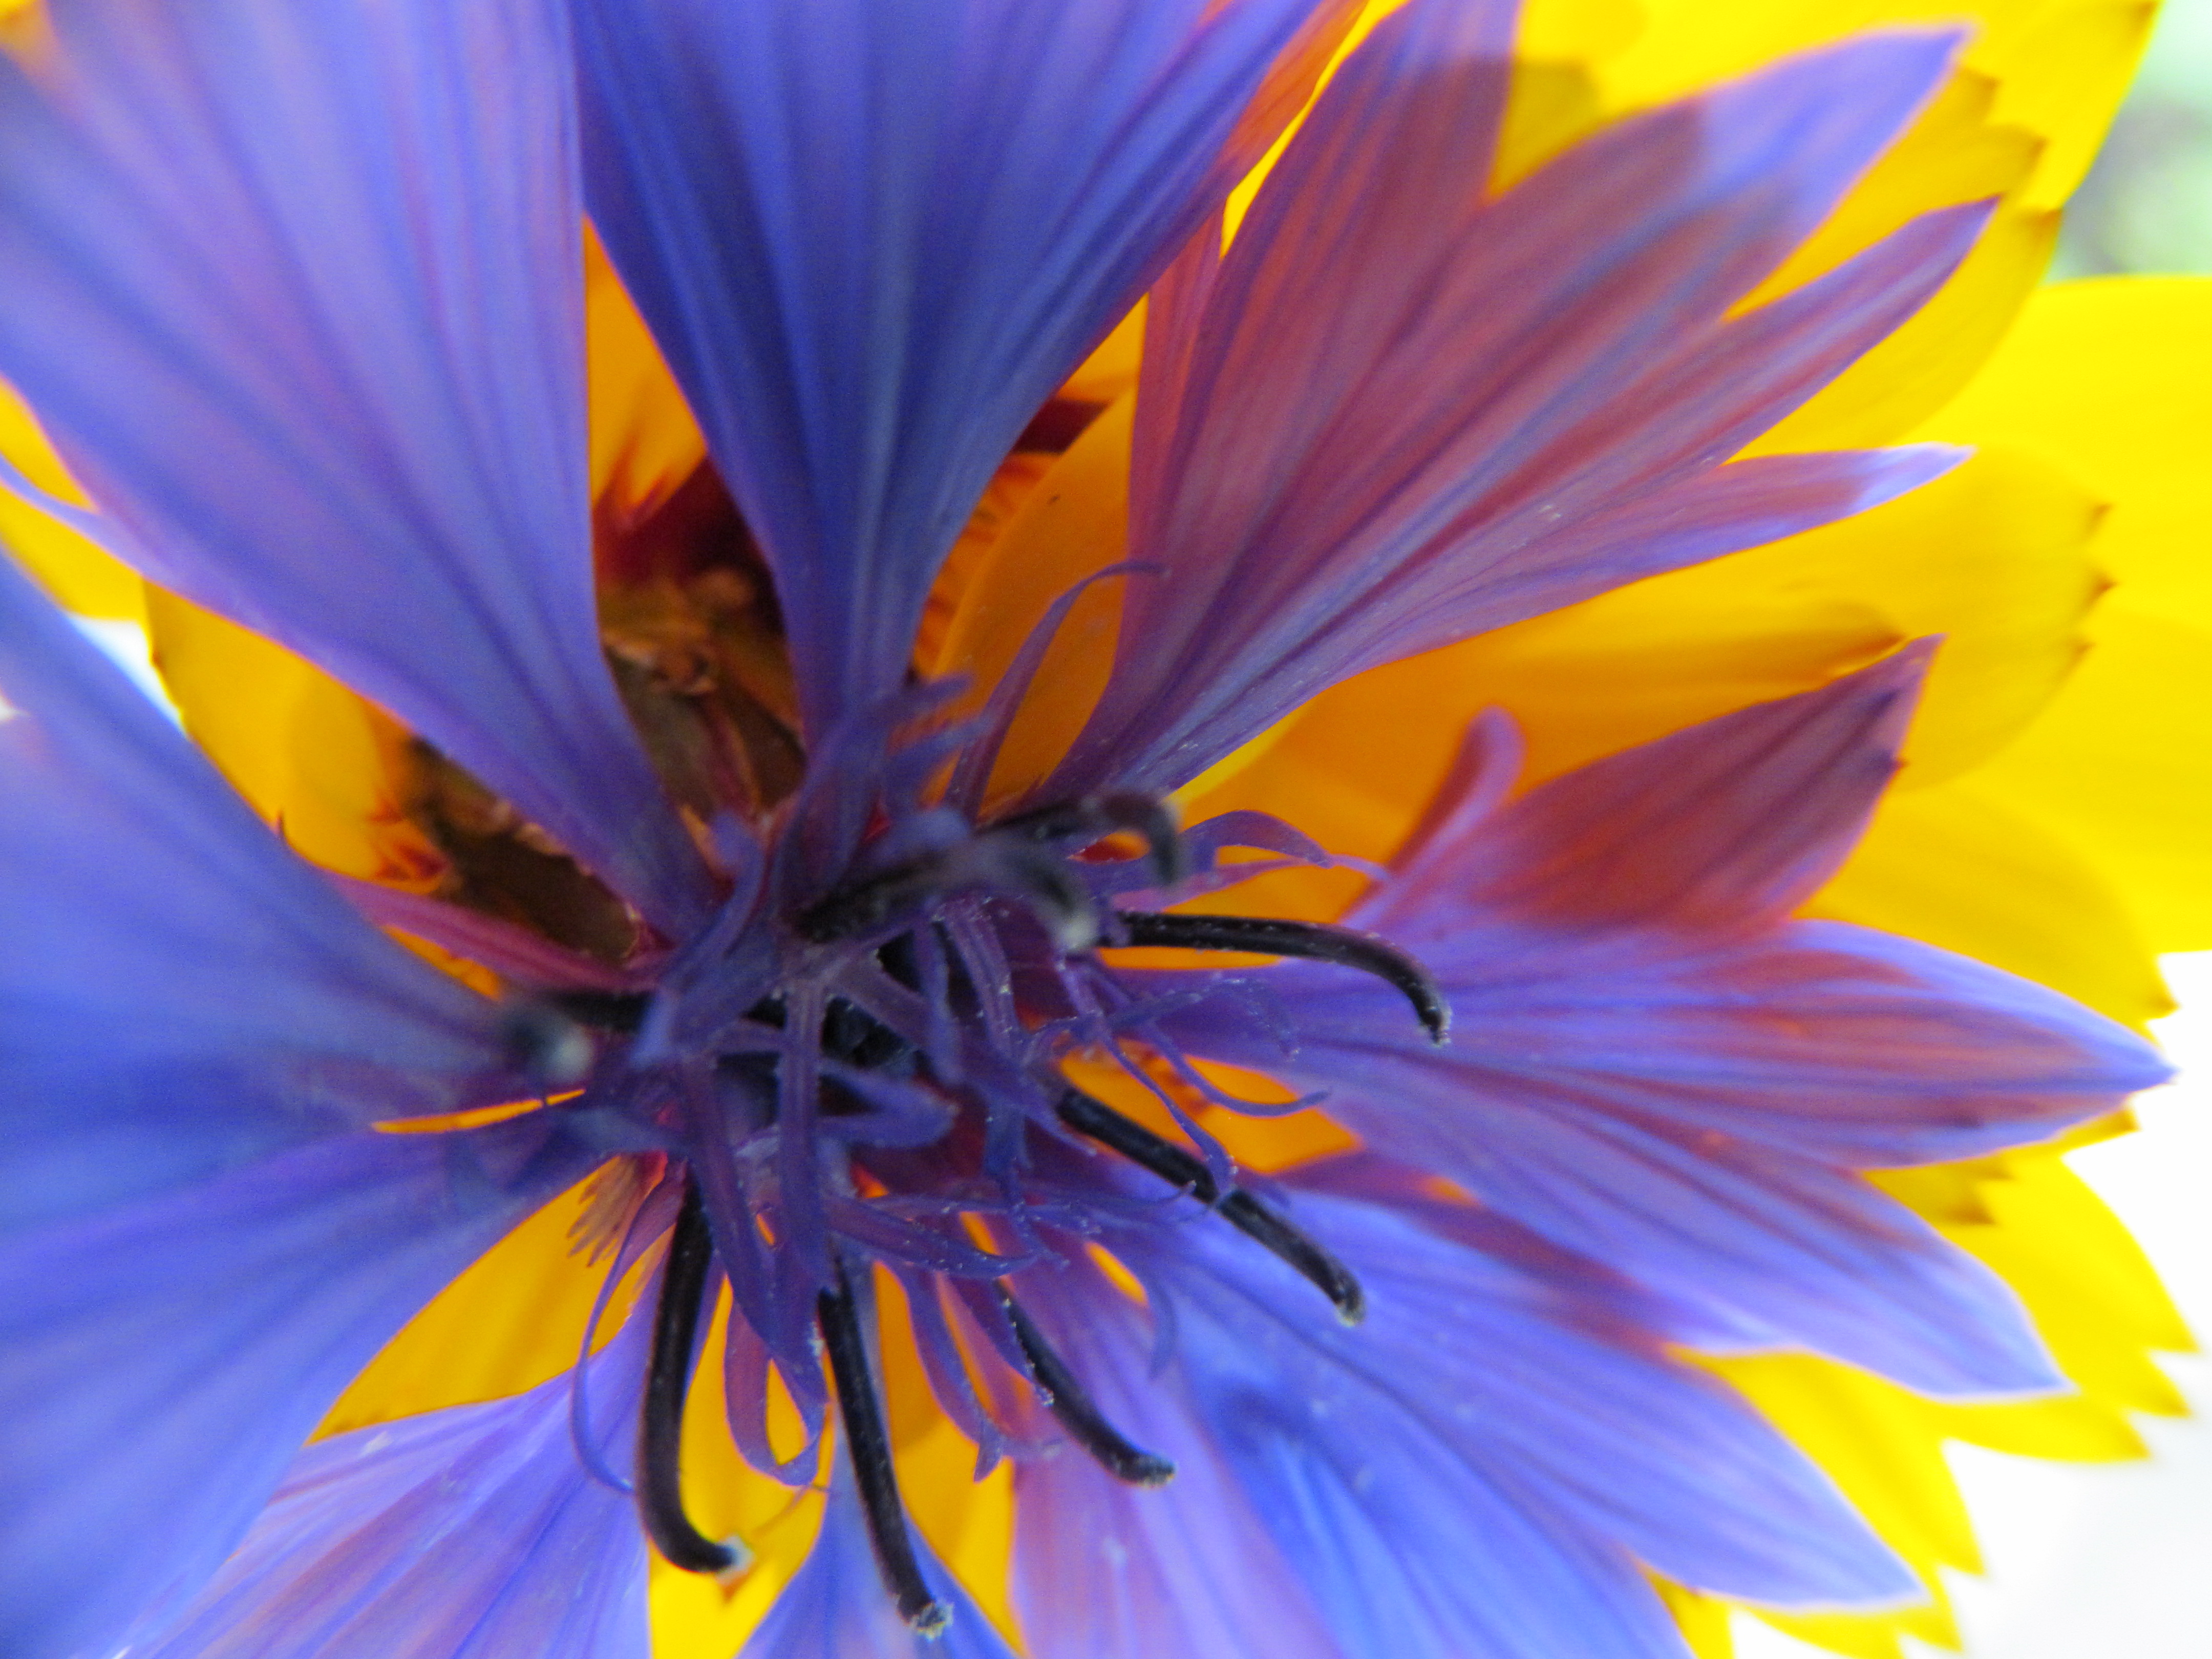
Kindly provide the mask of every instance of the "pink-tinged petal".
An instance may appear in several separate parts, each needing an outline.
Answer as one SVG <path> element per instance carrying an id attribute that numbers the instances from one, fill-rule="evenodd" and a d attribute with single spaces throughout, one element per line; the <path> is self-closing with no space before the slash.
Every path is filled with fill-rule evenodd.
<path id="1" fill-rule="evenodd" d="M 175 727 L 6 560 L 0 562 L 0 1087 L 7 1122 L 0 1144 L 0 1232 L 80 1212 L 385 1118 L 468 1104 L 465 1091 L 508 1067 L 499 1008 L 379 934 L 275 837 Z"/>
<path id="2" fill-rule="evenodd" d="M 714 453 L 772 564 L 811 731 L 872 707 L 902 682 L 927 587 L 993 471 L 1042 403 L 1222 200 L 1298 106 L 1357 7 L 1338 0 L 587 0 L 577 8 L 592 214 L 700 416 Z"/>
<path id="3" fill-rule="evenodd" d="M 1728 1346 L 1808 1346 L 1940 1395 L 2001 1395 L 2056 1387 L 2058 1380 L 2009 1290 L 1855 1172 L 1969 1156 L 2049 1136 L 2108 1112 L 2167 1074 L 2154 1050 L 2123 1028 L 2037 985 L 1911 940 L 1786 915 L 1847 851 L 1890 774 L 1926 650 L 1917 647 L 1816 691 L 1747 709 L 1570 774 L 1504 805 L 1496 757 L 1512 758 L 1492 721 L 1393 878 L 1351 919 L 1414 951 L 1442 985 L 1455 1016 L 1448 1047 L 1431 1047 L 1393 989 L 1308 963 L 1237 976 L 1243 989 L 1170 1014 L 1161 1023 L 1187 1051 L 1257 1067 L 1326 1099 L 1326 1109 L 1379 1152 L 1442 1175 L 1559 1245 L 1600 1258 L 1695 1314 L 1684 1336 Z"/>
<path id="4" fill-rule="evenodd" d="M 213 1573 L 250 1524 L 301 1443 L 362 1364 L 436 1291 L 528 1212 L 582 1175 L 589 1163 L 535 1122 L 453 1135 L 356 1135 L 325 1141 L 100 1215 L 34 1231 L 0 1244 L 0 1621 L 10 1659 L 71 1659 L 106 1651 L 129 1626 L 179 1606 Z"/>
<path id="5" fill-rule="evenodd" d="M 1196 242 L 1156 290 L 1132 467 L 1130 556 L 1164 572 L 1130 586 L 1112 682 L 1049 793 L 1111 781 L 1156 788 L 1182 782 L 1321 689 L 1364 668 L 1872 505 L 1922 483 L 1956 459 L 1939 450 L 1793 458 L 1782 468 L 1723 463 L 1917 309 L 1972 244 L 1982 208 L 1933 213 L 1812 283 L 1740 316 L 1730 311 L 1812 230 L 1946 73 L 1954 38 L 1929 33 L 1869 36 L 1603 131 L 1497 197 L 1484 194 L 1508 57 L 1466 7 L 1417 0 L 1384 24 L 1340 71 L 1267 180 L 1225 254 Z"/>
<path id="6" fill-rule="evenodd" d="M 644 1537 L 630 1498 L 588 1475 L 577 1456 L 570 1427 L 571 1377 L 565 1374 L 521 1395 L 356 1430 L 307 1447 L 295 1459 L 252 1529 L 216 1577 L 178 1620 L 130 1647 L 135 1659 L 650 1659 Z M 646 1365 L 650 1298 L 585 1369 L 604 1465 L 628 1479 Z"/>
<path id="7" fill-rule="evenodd" d="M 523 810 L 664 927 L 688 924 L 705 903 L 706 872 L 654 781 L 600 656 L 592 587 L 571 65 L 557 0 L 58 0 L 44 12 L 56 41 L 52 64 L 0 66 L 0 371 L 28 398 L 117 532 L 117 547 L 154 579 L 301 651 L 395 712 Z"/>
<path id="8" fill-rule="evenodd" d="M 1419 949 L 1456 935 L 1468 922 L 1520 920 L 1553 928 L 1660 925 L 1687 930 L 1742 931 L 1772 925 L 1808 898 L 1847 857 L 1898 767 L 1898 754 L 1937 641 L 1925 640 L 1809 693 L 1753 706 L 1595 763 L 1544 785 L 1452 836 L 1431 838 L 1358 912 L 1356 921 Z"/>

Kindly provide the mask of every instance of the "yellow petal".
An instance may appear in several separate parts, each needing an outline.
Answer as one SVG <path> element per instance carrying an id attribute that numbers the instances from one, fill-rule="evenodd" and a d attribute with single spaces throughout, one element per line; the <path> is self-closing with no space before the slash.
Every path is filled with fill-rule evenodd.
<path id="1" fill-rule="evenodd" d="M 1969 50 L 1968 62 L 1981 64 L 1996 77 L 2003 88 L 1996 111 L 1997 118 L 2022 125 L 2043 137 L 2046 145 L 2027 198 L 2031 205 L 2057 207 L 2073 192 L 2087 173 L 2129 86 L 2158 12 L 2154 0 L 2073 0 L 2069 3 L 2010 7 L 2021 19 L 2018 28 L 1995 27 Z"/>
<path id="2" fill-rule="evenodd" d="M 535 1212 L 457 1279 L 394 1338 L 339 1399 L 318 1430 L 319 1436 L 432 1410 L 518 1394 L 574 1367 L 607 1263 L 591 1264 L 577 1249 L 574 1233 L 589 1205 L 592 1181 L 587 1178 Z M 611 1304 L 602 1335 L 617 1329 L 637 1289 L 634 1284 Z"/>
<path id="3" fill-rule="evenodd" d="M 2148 34 L 2154 8 L 2148 0 L 1644 0 L 1646 26 L 1632 46 L 1602 64 L 1612 100 L 1620 107 L 1637 106 L 1680 94 L 1785 54 L 1825 44 L 1869 27 L 1969 25 L 1974 30 L 1963 52 L 1962 63 L 2000 88 L 1993 114 L 1996 120 L 2025 128 L 2042 142 L 2042 154 L 2023 204 L 2031 207 L 2056 207 L 2078 183 L 2120 101 Z"/>
<path id="4" fill-rule="evenodd" d="M 1645 28 L 1644 8 L 1639 0 L 1529 0 L 1520 13 L 1516 52 L 1532 59 L 1587 64 L 1615 56 L 1632 46 Z"/>
<path id="5" fill-rule="evenodd" d="M 1969 388 L 1922 428 L 1925 436 L 2012 445 L 2048 457 L 2111 505 L 2095 552 L 2118 585 L 2089 623 L 2093 648 L 2078 672 L 2033 726 L 1975 775 L 1982 792 L 2072 842 L 2112 882 L 2152 947 L 2164 951 L 2212 945 L 2212 846 L 2201 830 L 2212 816 L 2212 562 L 2203 558 L 2204 529 L 2212 514 L 2212 283 L 2197 279 L 2115 279 L 2062 285 L 2037 294 L 2001 350 Z"/>
<path id="6" fill-rule="evenodd" d="M 2112 506 L 2098 555 L 2130 606 L 2199 626 L 2212 626 L 2212 560 L 2205 557 L 2205 527 L 2212 518 L 2212 278 L 2103 278 L 2052 286 L 2036 293 L 1999 350 L 1971 384 L 1915 434 L 1953 442 L 2005 444 L 2044 455 Z"/>
<path id="7" fill-rule="evenodd" d="M 1063 384 L 1056 395 L 1073 402 L 1107 404 L 1124 395 L 1134 388 L 1140 358 L 1146 307 L 1141 299 Z"/>
<path id="8" fill-rule="evenodd" d="M 1008 1574 L 1013 1530 L 1012 1466 L 1002 1462 L 982 1483 L 973 1480 L 976 1450 L 938 1407 L 916 1348 L 902 1291 L 888 1274 L 878 1271 L 882 1378 L 902 1491 L 911 1518 L 937 1555 L 1003 1632 L 1014 1629 Z"/>
<path id="9" fill-rule="evenodd" d="M 1802 1355 L 1775 1355 L 1706 1362 L 1740 1389 L 1832 1475 L 1875 1528 L 1928 1582 L 1936 1599 L 1925 1607 L 1878 1616 L 1761 1617 L 1804 1639 L 1848 1655 L 1896 1655 L 1899 1632 L 1956 1644 L 1936 1566 L 1979 1571 L 1970 1528 L 1942 1449 L 1953 1437 L 2024 1455 L 2101 1462 L 2141 1455 L 2143 1447 L 2126 1415 L 2129 1411 L 2179 1412 L 2179 1399 L 2148 1352 L 2192 1346 L 2188 1332 L 2142 1254 L 2115 1217 L 2052 1150 L 2031 1147 L 1960 1165 L 1881 1174 L 1876 1182 L 2006 1277 L 2017 1291 L 2078 1394 L 2061 1399 L 1969 1407 L 1925 1401 L 1863 1373 Z"/>
<path id="10" fill-rule="evenodd" d="M 656 1555 L 652 1559 L 647 1601 L 655 1659 L 725 1659 L 735 1653 L 804 1559 L 817 1528 L 822 1506 L 818 1497 L 804 1486 L 793 1490 L 750 1468 L 736 1452 L 728 1432 L 722 1368 L 710 1358 L 724 1352 L 731 1304 L 726 1287 L 701 1346 L 708 1361 L 698 1366 L 686 1405 L 679 1457 L 687 1514 L 708 1537 L 740 1539 L 753 1555 L 750 1571 L 726 1589 L 711 1577 L 671 1568 Z"/>
<path id="11" fill-rule="evenodd" d="M 1315 699 L 1228 781 L 1186 804 L 1192 817 L 1244 806 L 1285 815 L 1334 852 L 1387 860 L 1431 796 L 1469 720 L 1486 705 L 1510 710 L 1527 736 L 1531 783 L 1729 710 L 1815 686 L 1916 636 L 1946 635 L 1908 750 L 1916 783 L 1963 771 L 2008 742 L 2045 703 L 2077 656 L 2076 627 L 2098 585 L 2087 556 L 2096 503 L 2040 461 L 1992 450 L 1927 488 L 1861 517 L 1729 558 L 1644 582 L 1357 678 Z M 1342 872 L 1268 877 L 1224 898 L 1242 906 L 1290 905 L 1281 915 L 1324 915 L 1358 889 Z"/>
<path id="12" fill-rule="evenodd" d="M 1964 1504 L 1918 1397 L 1870 1375 L 1802 1354 L 1771 1354 L 1705 1362 L 1741 1391 L 1832 1478 L 1861 1515 L 1929 1584 L 1934 1598 L 1926 1605 L 1880 1616 L 1761 1614 L 1780 1628 L 1839 1652 L 1857 1655 L 1895 1655 L 1895 1632 L 1903 1631 L 1942 1644 L 1955 1637 L 1935 1570 L 1940 1565 L 1977 1571 L 1979 1559 Z"/>
<path id="13" fill-rule="evenodd" d="M 389 716 L 306 660 L 261 636 L 165 592 L 148 588 L 147 625 L 155 665 L 190 733 L 247 799 L 303 856 L 330 869 L 357 877 L 424 886 L 443 862 L 402 816 L 396 802 L 404 732 Z"/>
<path id="14" fill-rule="evenodd" d="M 933 580 L 915 641 L 914 662 L 916 672 L 927 679 L 975 672 L 972 629 L 977 619 L 963 605 L 970 588 L 1023 503 L 1055 465 L 1059 458 L 1048 453 L 1016 450 L 1000 465 Z M 960 620 L 960 637 L 955 639 L 955 619 Z"/>
<path id="15" fill-rule="evenodd" d="M 2092 558 L 2101 509 L 2095 500 L 2048 465 L 2016 452 L 1990 447 L 1936 483 L 1878 509 L 1696 573 L 1717 586 L 1737 579 L 1790 580 L 1856 597 L 1905 637 L 1943 636 L 1906 748 L 1905 787 L 1919 789 L 1969 770 L 2004 746 L 2045 708 L 2081 657 L 2082 623 L 2104 582 Z"/>
<path id="16" fill-rule="evenodd" d="M 2045 271 L 2058 230 L 2057 212 L 1999 210 L 1962 265 L 1927 305 L 1814 398 L 1747 448 L 1747 454 L 1867 447 L 1894 442 L 1973 379 Z"/>
<path id="17" fill-rule="evenodd" d="M 1656 1585 L 1696 1659 L 1733 1659 L 1735 1650 L 1730 1627 L 1730 1610 L 1728 1603 L 1660 1579 Z"/>
<path id="18" fill-rule="evenodd" d="M 1845 865 L 1808 907 L 1813 914 L 1903 933 L 2036 980 L 2137 1028 L 2172 1010 L 2153 952 L 2124 904 L 2094 866 L 2034 820 L 1988 797 L 1976 777 L 1923 791 L 1892 793 L 1878 809 L 1869 832 Z"/>
<path id="19" fill-rule="evenodd" d="M 2135 612 L 2117 592 L 2092 620 L 2090 653 L 2060 696 L 2022 736 L 1973 775 L 1977 789 L 2073 844 L 2113 886 L 2151 948 L 2162 952 L 2212 947 L 2212 631 Z"/>
<path id="20" fill-rule="evenodd" d="M 935 655 L 934 672 L 967 676 L 972 684 L 962 707 L 976 708 L 996 685 L 1053 603 L 1085 577 L 1121 558 L 1127 540 L 1127 479 L 1135 399 L 1125 396 L 1103 412 L 1028 490 L 996 541 L 982 550 L 951 605 Z M 991 789 L 994 799 L 1005 799 L 1042 777 L 1059 761 L 1103 689 L 1118 625 L 1119 599 L 1110 580 L 1090 588 L 1073 605 L 1047 652 L 1035 684 L 1049 694 L 1027 698 L 1000 757 Z"/>
<path id="21" fill-rule="evenodd" d="M 1817 231 L 1746 303 L 1755 304 L 1801 285 L 1926 212 L 1953 205 L 2003 198 L 1972 253 L 1926 307 L 1752 447 L 1752 453 L 1851 447 L 1892 441 L 1939 407 L 1972 377 L 1998 342 L 2046 265 L 2058 227 L 2056 212 L 2022 202 L 2044 147 L 2034 133 L 1999 118 L 2003 88 L 1984 73 L 1962 67 Z"/>
<path id="22" fill-rule="evenodd" d="M 2153 7 L 2130 0 L 1647 0 L 1645 26 L 1628 50 L 1609 55 L 1597 67 L 1603 100 L 1613 109 L 1641 107 L 1872 26 L 1974 24 L 1957 74 L 1908 131 L 1756 299 L 1793 287 L 1919 213 L 1955 203 L 2004 198 L 1977 249 L 1929 306 L 1760 442 L 1762 451 L 1838 447 L 1893 441 L 1970 380 L 2040 276 L 2057 229 L 2054 210 L 2077 184 L 2117 106 L 2147 34 Z"/>
<path id="23" fill-rule="evenodd" d="M 1953 1220 L 1930 1217 L 1945 1234 L 2001 1273 L 2021 1297 L 2063 1370 L 2082 1391 L 2077 1400 L 1995 1407 L 1930 1407 L 1935 1420 L 1947 1432 L 2005 1449 L 2045 1456 L 2100 1459 L 2141 1455 L 2124 1412 L 2181 1414 L 2185 1402 L 2149 1353 L 2193 1349 L 2192 1336 L 2140 1248 L 2110 1210 L 2054 1151 L 2028 1147 L 1988 1160 L 1978 1193 L 1986 1217 Z"/>
<path id="24" fill-rule="evenodd" d="M 136 621 L 143 619 L 142 582 L 134 572 L 52 517 L 0 489 L 0 539 L 64 607 L 86 617 Z M 73 505 L 84 506 L 87 501 L 45 437 L 31 411 L 12 389 L 0 384 L 0 451 L 33 484 Z"/>

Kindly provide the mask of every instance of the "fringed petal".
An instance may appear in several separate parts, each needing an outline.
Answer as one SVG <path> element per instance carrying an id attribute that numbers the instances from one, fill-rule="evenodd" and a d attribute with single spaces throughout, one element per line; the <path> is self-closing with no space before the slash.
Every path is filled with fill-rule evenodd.
<path id="1" fill-rule="evenodd" d="M 1380 1152 L 1437 1171 L 1559 1244 L 1619 1265 L 1640 1282 L 1703 1311 L 1705 1340 L 1732 1346 L 1802 1345 L 1938 1395 L 2004 1395 L 2056 1386 L 2048 1358 L 2002 1283 L 1852 1171 L 1966 1156 L 2053 1134 L 2109 1111 L 2166 1074 L 2155 1053 L 2123 1028 L 2027 981 L 1911 942 L 1837 924 L 1788 922 L 1782 914 L 1834 868 L 1891 770 L 1918 664 L 1905 653 L 1818 691 L 1752 708 L 1588 767 L 1499 807 L 1497 779 L 1464 767 L 1455 784 L 1475 806 L 1435 815 L 1389 884 L 1352 919 L 1412 947 L 1444 986 L 1456 1016 L 1449 1047 L 1430 1047 L 1394 992 L 1306 963 L 1255 975 L 1273 1005 L 1226 994 L 1164 1016 L 1162 1024 L 1188 1052 L 1264 1070 L 1296 1090 L 1324 1091 L 1329 1115 Z"/>
<path id="2" fill-rule="evenodd" d="M 994 471 L 1038 407 L 1212 211 L 1297 108 L 1354 9 L 1341 0 L 1105 0 L 1076 8 L 1033 0 L 592 0 L 578 8 L 592 215 L 664 348 L 774 568 L 811 730 L 872 705 L 902 680 L 930 581 Z"/>
<path id="3" fill-rule="evenodd" d="M 552 0 L 434 0 L 294 5 L 274 0 L 59 0 L 45 9 L 56 43 L 52 65 L 0 64 L 0 370 L 26 394 L 117 532 L 117 548 L 156 580 L 300 651 L 394 711 L 519 807 L 665 927 L 697 918 L 706 872 L 659 791 L 599 655 L 590 551 L 580 237 L 566 26 Z"/>
<path id="4" fill-rule="evenodd" d="M 439 1288 L 529 1211 L 579 1176 L 587 1160 L 536 1121 L 454 1135 L 356 1135 L 324 1141 L 127 1207 L 27 1234 L 0 1252 L 0 1620 L 12 1659 L 65 1659 L 107 1648 L 134 1621 L 173 1611 L 214 1571 L 246 1530 L 301 1443 L 355 1373 Z"/>
<path id="5" fill-rule="evenodd" d="M 0 1085 L 7 1095 L 8 1131 L 0 1148 L 0 1232 L 149 1192 L 313 1138 L 414 1111 L 450 1109 L 462 1085 L 506 1066 L 496 1008 L 378 933 L 276 839 L 148 700 L 8 563 L 0 560 L 0 692 L 10 707 L 0 733 Z"/>
<path id="6" fill-rule="evenodd" d="M 354 1431 L 302 1450 L 237 1552 L 182 1617 L 132 1654 L 149 1659 L 649 1659 L 644 1536 L 629 1498 L 592 1480 L 579 1462 L 570 1432 L 571 1378 L 565 1375 L 520 1395 Z M 629 1477 L 645 1368 L 650 1311 L 635 1312 L 621 1333 L 584 1367 L 600 1457 L 615 1474 Z"/>
<path id="7" fill-rule="evenodd" d="M 1720 465 L 1898 325 L 1937 287 L 1973 240 L 1980 209 L 1931 214 L 1818 280 L 1741 315 L 1729 315 L 1859 176 L 1946 72 L 1954 40 L 1939 33 L 1870 36 L 1604 131 L 1499 196 L 1484 195 L 1509 59 L 1462 7 L 1436 0 L 1395 14 L 1340 70 L 1267 181 L 1226 253 L 1194 243 L 1154 295 L 1132 475 L 1130 555 L 1163 574 L 1130 582 L 1113 679 L 1055 787 L 1180 785 L 1322 688 L 1369 667 L 1876 503 L 1925 481 L 1955 459 L 1936 451 L 1796 459 L 1793 485 Z"/>

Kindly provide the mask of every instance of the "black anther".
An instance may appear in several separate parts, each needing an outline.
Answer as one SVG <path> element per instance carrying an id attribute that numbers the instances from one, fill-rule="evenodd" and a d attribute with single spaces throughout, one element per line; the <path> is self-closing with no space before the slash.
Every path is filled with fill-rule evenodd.
<path id="1" fill-rule="evenodd" d="M 882 1404 L 872 1376 L 857 1306 L 842 1262 L 836 1262 L 836 1285 L 818 1294 L 817 1322 L 830 1364 L 841 1420 L 878 1567 L 904 1622 L 924 1638 L 939 1634 L 951 1620 L 951 1607 L 932 1595 L 923 1579 L 899 1491 Z"/>
<path id="2" fill-rule="evenodd" d="M 690 1571 L 719 1575 L 741 1564 L 738 1550 L 708 1539 L 692 1524 L 683 1505 L 680 1472 L 680 1449 L 684 1408 L 695 1357 L 695 1340 L 713 1255 L 710 1233 L 696 1187 L 687 1176 L 684 1199 L 669 1241 L 652 1334 L 652 1345 L 639 1425 L 635 1494 L 641 1522 L 658 1551 L 672 1565 Z"/>
<path id="3" fill-rule="evenodd" d="M 1150 1487 L 1165 1485 L 1176 1472 L 1173 1462 L 1135 1446 L 1106 1419 L 1062 1359 L 1008 1291 L 1003 1280 L 995 1285 L 1002 1305 L 1045 1402 L 1058 1423 L 1110 1474 L 1130 1484 Z"/>
<path id="4" fill-rule="evenodd" d="M 1117 915 L 1129 945 L 1270 955 L 1318 961 L 1355 969 L 1385 981 L 1404 994 L 1434 1044 L 1444 1043 L 1450 1023 L 1450 1009 L 1434 978 L 1419 961 L 1376 936 L 1339 927 L 1277 919 L 1177 913 L 1121 912 Z"/>
<path id="5" fill-rule="evenodd" d="M 1234 1186 L 1223 1194 L 1209 1168 L 1198 1157 L 1091 1097 L 1073 1089 L 1064 1091 L 1056 1104 L 1057 1115 L 1068 1126 L 1191 1194 L 1298 1273 L 1328 1297 L 1344 1323 L 1356 1324 L 1364 1316 L 1364 1291 L 1355 1274 L 1328 1251 L 1251 1194 Z"/>

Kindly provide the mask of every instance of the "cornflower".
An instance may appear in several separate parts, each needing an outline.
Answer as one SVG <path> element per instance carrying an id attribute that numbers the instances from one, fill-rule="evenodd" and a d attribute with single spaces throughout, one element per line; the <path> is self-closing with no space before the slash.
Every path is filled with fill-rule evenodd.
<path id="1" fill-rule="evenodd" d="M 1929 642 L 1517 787 L 1515 723 L 1481 716 L 1353 904 L 1309 915 L 1328 791 L 1181 817 L 1296 757 L 1295 718 L 1334 687 L 1643 579 L 1835 523 L 1932 484 L 1962 459 L 1948 446 L 1743 454 L 1923 307 L 1990 222 L 1987 202 L 1929 211 L 1783 293 L 1765 287 L 1945 85 L 1959 42 L 1940 31 L 1868 35 L 1614 123 L 1496 185 L 1516 21 L 1496 0 L 1417 0 L 1375 26 L 1307 106 L 1353 9 L 1298 0 L 700 4 L 699 0 L 52 0 L 40 48 L 0 75 L 0 356 L 98 513 L 49 503 L 164 588 L 293 648 L 371 699 L 392 811 L 365 872 L 303 860 L 15 574 L 0 571 L 0 896 L 10 1159 L 0 1266 L 0 1627 L 21 1655 L 645 1655 L 648 1559 L 759 1611 L 746 1653 L 1034 1653 L 1668 1655 L 1683 1639 L 1654 1580 L 1778 1609 L 1871 1608 L 1912 1600 L 1920 1583 L 1801 1451 L 1683 1354 L 1805 1351 L 1953 1400 L 2038 1395 L 2064 1385 L 2010 1290 L 1859 1171 L 1983 1157 L 2102 1119 L 2164 1067 L 2124 1027 L 2020 977 L 1891 933 L 1795 915 L 1844 860 L 1896 768 Z M 553 1223 L 556 1271 L 593 1299 L 559 1374 L 408 1415 L 375 1408 L 397 1335 L 457 1275 L 532 1323 L 538 1287 L 498 1267 Z M 713 462 L 664 499 L 625 501 L 590 465 L 581 204 L 682 385 Z M 1030 562 L 977 533 L 976 505 L 1057 447 L 1070 469 L 1127 457 L 1127 521 Z M 1012 1491 L 1000 1587 L 953 1572 L 911 1517 L 963 1504 L 932 1439 Z M 1134 404 L 1066 395 L 1069 373 L 1149 293 Z M 701 1522 L 714 1489 L 811 1492 L 742 1527 Z M 1296 123 L 1229 236 L 1231 192 Z"/>

